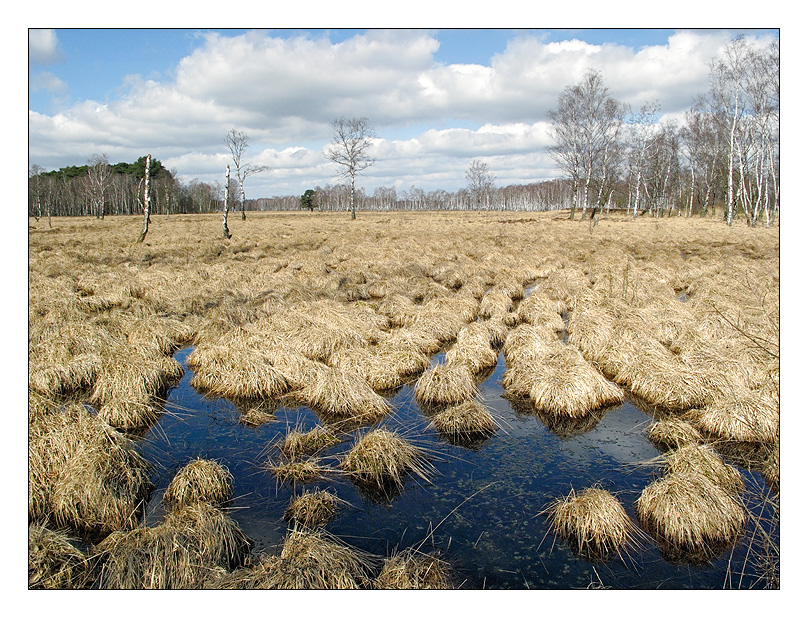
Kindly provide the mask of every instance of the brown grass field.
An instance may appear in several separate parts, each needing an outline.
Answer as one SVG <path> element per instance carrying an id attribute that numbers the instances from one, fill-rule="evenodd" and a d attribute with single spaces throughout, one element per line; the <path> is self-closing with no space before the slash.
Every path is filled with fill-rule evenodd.
<path id="1" fill-rule="evenodd" d="M 241 539 L 214 506 L 172 497 L 182 510 L 157 527 L 145 528 L 140 517 L 151 490 L 146 463 L 132 448 L 133 439 L 162 415 L 161 400 L 183 371 L 171 354 L 181 346 L 196 346 L 188 361 L 198 390 L 245 404 L 245 424 L 258 412 L 271 419 L 273 401 L 301 402 L 315 410 L 328 431 L 351 431 L 382 421 L 390 414 L 385 392 L 410 382 L 433 418 L 476 398 L 475 375 L 496 363 L 496 352 L 505 345 L 507 394 L 553 424 L 596 418 L 599 410 L 631 397 L 653 411 L 655 441 L 682 450 L 668 461 L 672 470 L 643 496 L 641 524 L 657 537 L 690 549 L 731 539 L 742 520 L 711 524 L 693 497 L 674 496 L 699 466 L 697 443 L 712 445 L 711 461 L 750 445 L 766 455 L 766 480 L 778 488 L 779 402 L 779 228 L 752 228 L 705 219 L 629 219 L 617 214 L 594 225 L 567 219 L 567 213 L 362 213 L 353 221 L 344 213 L 249 213 L 246 222 L 233 217 L 230 240 L 222 239 L 220 215 L 154 215 L 145 242 L 137 245 L 141 217 L 70 218 L 28 222 L 28 364 L 29 578 L 32 586 L 72 587 L 99 586 L 260 586 L 304 586 L 323 582 L 329 572 L 309 549 L 322 533 L 293 530 L 280 557 L 247 558 L 181 531 L 184 522 L 197 519 Z M 345 578 L 327 581 L 336 586 L 372 586 L 370 567 L 329 540 Z M 181 534 L 198 544 L 174 575 L 156 563 Z M 672 524 L 660 514 L 681 504 L 702 514 L 698 522 L 688 514 Z M 446 362 L 431 371 L 429 358 L 441 349 L 447 352 Z M 90 543 L 90 559 L 70 545 L 73 538 Z M 396 586 L 390 561 L 379 586 Z M 121 572 L 136 550 L 139 573 Z M 199 561 L 207 573 L 188 572 Z M 438 587 L 446 581 L 420 576 Z M 277 577 L 265 572 L 283 565 Z"/>

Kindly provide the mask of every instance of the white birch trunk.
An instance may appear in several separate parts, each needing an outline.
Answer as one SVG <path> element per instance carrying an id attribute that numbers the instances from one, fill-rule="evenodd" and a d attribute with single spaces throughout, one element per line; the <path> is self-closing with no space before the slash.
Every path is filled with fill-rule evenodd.
<path id="1" fill-rule="evenodd" d="M 223 230 L 223 237 L 228 239 L 232 236 L 229 231 L 227 221 L 230 195 L 229 191 L 230 187 L 230 166 L 227 164 L 226 171 L 226 177 L 224 201 L 222 226 Z"/>
<path id="2" fill-rule="evenodd" d="M 150 171 L 151 155 L 148 153 L 146 160 L 144 178 L 144 216 L 143 227 L 138 242 L 143 242 L 148 232 L 148 228 L 150 221 L 150 194 L 149 190 L 150 178 Z"/>

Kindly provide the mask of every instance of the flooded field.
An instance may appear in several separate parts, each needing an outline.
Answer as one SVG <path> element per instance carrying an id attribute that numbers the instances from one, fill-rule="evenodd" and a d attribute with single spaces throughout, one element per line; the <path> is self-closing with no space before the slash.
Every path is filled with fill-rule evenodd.
<path id="1" fill-rule="evenodd" d="M 442 577 L 411 576 L 410 584 L 471 589 L 745 589 L 778 586 L 778 231 L 731 228 L 707 221 L 607 221 L 594 228 L 548 216 L 523 225 L 489 214 L 363 215 L 351 226 L 337 216 L 299 215 L 253 216 L 229 242 L 212 238 L 216 221 L 207 217 L 158 220 L 148 247 L 124 241 L 135 220 L 105 222 L 61 220 L 55 230 L 30 230 L 29 447 L 29 579 L 34 587 L 250 587 L 292 582 L 329 586 L 394 587 L 382 578 L 395 556 L 426 557 Z M 604 489 L 628 517 L 628 541 L 594 557 L 555 529 L 551 507 L 590 488 Z M 422 464 L 395 483 L 371 484 L 347 465 L 350 450 L 378 427 L 393 433 L 419 452 Z M 182 506 L 163 497 L 196 459 L 215 462 L 230 474 L 230 500 Z M 690 504 L 669 486 L 663 498 L 681 507 L 679 522 L 662 521 L 654 508 L 661 485 L 681 479 L 706 491 L 702 515 L 727 499 L 741 520 L 717 523 L 688 513 Z M 326 522 L 311 529 L 289 519 L 291 500 L 320 490 L 330 493 L 337 508 Z M 332 438 L 304 454 L 281 450 L 294 433 L 322 430 Z M 346 555 L 334 565 L 292 546 L 302 539 Z M 286 476 L 282 467 L 316 463 L 319 471 L 308 479 Z M 165 544 L 183 546 L 188 559 L 166 559 Z M 473 431 L 460 410 L 483 415 L 483 427 Z M 329 572 L 345 572 L 346 581 L 313 580 Z"/>

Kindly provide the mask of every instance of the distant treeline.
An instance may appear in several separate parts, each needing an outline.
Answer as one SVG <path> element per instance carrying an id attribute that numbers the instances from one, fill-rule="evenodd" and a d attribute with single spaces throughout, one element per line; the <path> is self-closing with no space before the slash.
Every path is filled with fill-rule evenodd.
<path id="1" fill-rule="evenodd" d="M 145 156 L 132 163 L 108 164 L 104 156 L 97 156 L 85 165 L 72 165 L 48 172 L 33 165 L 29 175 L 28 215 L 33 217 L 52 216 L 81 216 L 130 215 L 143 213 L 143 187 Z M 570 183 L 565 180 L 558 179 L 522 185 L 512 185 L 491 190 L 479 200 L 466 187 L 454 192 L 442 190 L 426 191 L 414 186 L 407 190 L 379 186 L 372 194 L 360 186 L 356 191 L 356 203 L 359 210 L 387 211 L 396 210 L 547 210 L 569 207 L 571 198 Z M 221 211 L 224 205 L 224 188 L 221 182 L 208 183 L 195 179 L 185 183 L 178 179 L 176 171 L 167 170 L 159 160 L 153 158 L 150 167 L 150 198 L 152 214 L 207 213 Z M 290 195 L 246 200 L 244 207 L 248 211 L 291 211 L 303 209 L 326 211 L 346 211 L 350 204 L 350 188 L 348 184 L 335 184 L 303 191 L 307 196 Z M 235 180 L 231 179 L 231 208 L 242 208 L 235 200 L 239 194 Z"/>

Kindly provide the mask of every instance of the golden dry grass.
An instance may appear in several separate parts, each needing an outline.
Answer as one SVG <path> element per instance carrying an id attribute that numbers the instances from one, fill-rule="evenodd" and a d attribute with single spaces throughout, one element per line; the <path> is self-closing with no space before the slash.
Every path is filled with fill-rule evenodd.
<path id="1" fill-rule="evenodd" d="M 372 487 L 383 488 L 388 484 L 403 486 L 406 475 L 413 473 L 427 481 L 430 467 L 425 455 L 422 451 L 394 432 L 383 428 L 377 428 L 360 437 L 341 461 L 340 466 L 354 479 L 360 483 Z"/>
<path id="2" fill-rule="evenodd" d="M 314 530 L 303 527 L 295 527 L 287 534 L 278 555 L 264 554 L 252 564 L 224 576 L 215 586 L 222 588 L 233 589 L 353 590 L 368 587 L 371 558 L 347 545 L 321 529 Z"/>
<path id="3" fill-rule="evenodd" d="M 324 526 L 336 515 L 337 507 L 340 501 L 336 495 L 327 491 L 318 490 L 305 492 L 298 496 L 292 498 L 289 505 L 284 514 L 284 519 L 298 525 L 312 529 Z"/>
<path id="4" fill-rule="evenodd" d="M 698 443 L 702 441 L 702 435 L 693 425 L 686 420 L 674 417 L 670 417 L 655 422 L 649 427 L 648 432 L 649 439 L 656 445 L 665 449 L 677 448 L 690 444 Z"/>
<path id="5" fill-rule="evenodd" d="M 74 404 L 29 419 L 28 471 L 29 475 L 29 519 L 45 519 L 55 526 L 91 535 L 102 535 L 121 529 L 128 529 L 137 525 L 139 516 L 153 487 L 149 479 L 149 465 L 136 450 L 132 440 L 122 434 L 80 405 Z"/>
<path id="6" fill-rule="evenodd" d="M 745 510 L 735 497 L 701 473 L 691 471 L 683 472 L 679 471 L 669 473 L 645 487 L 635 504 L 639 524 L 663 544 L 672 547 L 675 552 L 698 557 L 710 557 L 713 552 L 729 547 L 743 529 L 746 519 Z"/>
<path id="7" fill-rule="evenodd" d="M 421 375 L 416 383 L 414 390 L 415 397 L 419 403 L 428 406 L 456 404 L 474 398 L 478 392 L 473 374 L 465 364 L 453 364 L 443 363 L 435 366 Z"/>
<path id="8" fill-rule="evenodd" d="M 504 354 L 508 367 L 502 379 L 503 386 L 510 396 L 529 398 L 538 410 L 552 417 L 582 418 L 599 409 L 622 402 L 624 398 L 622 390 L 607 380 L 586 360 L 575 346 L 563 344 L 548 328 L 524 324 L 513 330 L 505 341 Z"/>
<path id="9" fill-rule="evenodd" d="M 173 510 L 178 510 L 188 505 L 205 502 L 218 507 L 224 507 L 232 497 L 233 477 L 227 468 L 216 461 L 197 458 L 187 464 L 176 473 L 163 495 L 163 502 Z"/>
<path id="10" fill-rule="evenodd" d="M 30 524 L 28 530 L 28 587 L 34 589 L 81 589 L 91 587 L 95 577 L 93 568 L 94 564 L 75 544 L 78 540 L 73 540 L 63 531 L 53 531 L 40 524 Z"/>
<path id="11" fill-rule="evenodd" d="M 317 426 L 305 432 L 296 427 L 286 433 L 283 439 L 279 442 L 277 446 L 281 453 L 291 459 L 299 458 L 302 456 L 316 453 L 322 449 L 339 443 L 340 439 L 327 429 L 321 426 Z"/>
<path id="12" fill-rule="evenodd" d="M 162 415 L 161 396 L 181 374 L 170 354 L 179 346 L 194 343 L 195 379 L 235 400 L 306 395 L 319 414 L 371 423 L 388 413 L 372 394 L 428 374 L 425 358 L 456 345 L 449 367 L 482 363 L 475 353 L 461 354 L 464 329 L 485 325 L 492 350 L 503 344 L 513 390 L 529 397 L 537 358 L 557 344 L 560 313 L 569 312 L 568 341 L 597 370 L 647 405 L 680 412 L 721 450 L 766 442 L 769 454 L 778 448 L 779 314 L 779 230 L 726 225 L 707 219 L 629 219 L 617 213 L 589 228 L 550 212 L 516 222 L 495 213 L 361 213 L 356 226 L 348 224 L 343 213 L 256 213 L 232 224 L 233 239 L 221 239 L 219 215 L 155 217 L 146 243 L 134 243 L 141 225 L 140 217 L 54 218 L 52 227 L 30 220 L 28 245 L 29 471 L 29 520 L 45 518 L 72 534 L 132 529 L 149 487 L 144 463 L 135 456 L 117 429 L 140 431 Z M 92 403 L 100 412 L 92 421 L 75 419 L 74 402 Z M 544 345 L 513 347 L 529 328 L 542 330 Z M 225 362 L 215 360 L 218 346 L 236 353 Z M 545 394 L 537 399 L 559 408 L 558 397 Z"/>
<path id="13" fill-rule="evenodd" d="M 445 356 L 445 363 L 449 365 L 465 365 L 474 375 L 496 366 L 498 356 L 492 346 L 493 335 L 483 322 L 474 322 L 461 329 L 454 343 L 447 352 Z"/>
<path id="14" fill-rule="evenodd" d="M 240 566 L 248 553 L 251 542 L 228 515 L 217 508 L 205 503 L 197 503 L 169 513 L 163 522 L 154 527 L 142 527 L 126 532 L 113 532 L 97 546 L 96 551 L 102 564 L 98 585 L 104 589 L 201 589 L 225 570 L 231 570 Z"/>
<path id="15" fill-rule="evenodd" d="M 270 459 L 266 462 L 265 466 L 277 479 L 281 483 L 302 484 L 307 484 L 322 478 L 327 474 L 328 468 L 321 464 L 320 458 L 315 457 L 311 457 L 306 459 L 283 459 L 276 461 Z"/>
<path id="16" fill-rule="evenodd" d="M 449 578 L 449 565 L 435 553 L 423 553 L 410 547 L 385 559 L 381 572 L 374 580 L 373 584 L 376 589 L 411 590 L 440 590 L 452 588 Z"/>
<path id="17" fill-rule="evenodd" d="M 366 424 L 378 421 L 390 412 L 390 405 L 384 398 L 375 392 L 372 388 L 361 376 L 350 371 L 319 365 L 312 380 L 293 394 L 295 398 L 305 403 L 318 413 L 327 421 L 339 421 Z"/>
<path id="18" fill-rule="evenodd" d="M 731 494 L 738 495 L 745 489 L 744 481 L 739 471 L 731 465 L 724 462 L 719 454 L 708 445 L 699 445 L 695 443 L 688 443 L 666 454 L 666 472 L 671 473 L 681 472 L 688 473 L 698 473 L 706 477 Z"/>
<path id="19" fill-rule="evenodd" d="M 745 389 L 736 392 L 727 399 L 712 404 L 704 408 L 690 411 L 689 417 L 694 425 L 709 436 L 721 440 L 757 443 L 777 443 L 780 426 L 780 418 L 777 399 L 767 393 Z"/>
<path id="20" fill-rule="evenodd" d="M 431 426 L 444 435 L 452 442 L 461 444 L 483 438 L 487 438 L 495 433 L 498 427 L 494 417 L 482 403 L 475 400 L 470 400 L 465 402 L 447 407 L 436 413 L 431 420 Z"/>
<path id="21" fill-rule="evenodd" d="M 591 487 L 577 493 L 574 489 L 566 497 L 555 500 L 546 510 L 551 521 L 556 536 L 567 541 L 573 551 L 591 560 L 604 560 L 612 554 L 622 550 L 632 543 L 636 532 L 634 524 L 616 497 L 602 488 Z"/>

